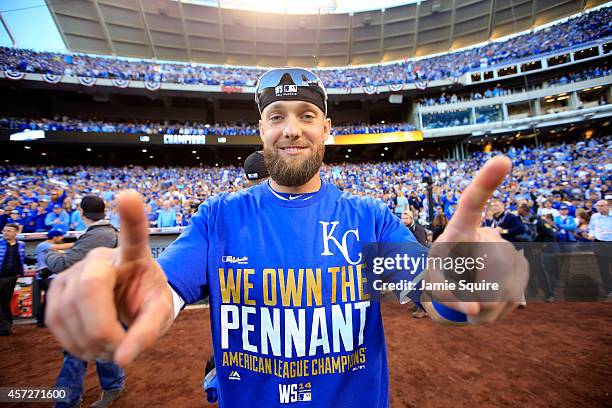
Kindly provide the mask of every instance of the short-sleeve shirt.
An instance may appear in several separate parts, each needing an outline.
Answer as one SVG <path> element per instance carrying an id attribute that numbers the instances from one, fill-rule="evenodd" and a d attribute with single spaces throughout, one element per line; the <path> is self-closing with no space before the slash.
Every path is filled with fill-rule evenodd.
<path id="1" fill-rule="evenodd" d="M 220 392 L 220 407 L 248 406 L 329 407 L 389 407 L 389 391 L 387 355 L 379 302 L 373 299 L 361 283 L 363 262 L 360 244 L 371 242 L 416 242 L 413 235 L 385 205 L 373 199 L 343 193 L 333 185 L 323 182 L 320 191 L 306 199 L 288 199 L 274 193 L 267 182 L 236 193 L 218 195 L 202 204 L 185 232 L 161 254 L 159 261 L 171 286 L 187 304 L 199 301 L 204 288 L 209 291 L 212 340 Z M 420 296 L 414 291 L 408 296 Z"/>

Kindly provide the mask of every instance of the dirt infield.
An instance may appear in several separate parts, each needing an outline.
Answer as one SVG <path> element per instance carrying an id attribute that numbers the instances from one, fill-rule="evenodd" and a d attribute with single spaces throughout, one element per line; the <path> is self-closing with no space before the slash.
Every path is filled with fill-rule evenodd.
<path id="1" fill-rule="evenodd" d="M 439 326 L 427 319 L 413 320 L 402 306 L 384 304 L 383 311 L 389 358 L 392 407 L 466 407 L 485 406 L 578 407 L 612 407 L 612 303 L 573 303 L 553 304 L 533 303 L 525 310 L 518 310 L 505 321 L 488 326 L 457 328 Z M 200 387 L 204 363 L 211 351 L 208 309 L 184 311 L 169 333 L 127 369 L 127 393 L 113 406 L 120 407 L 207 407 Z M 9 337 L 0 337 L 0 386 L 51 386 L 60 367 L 62 356 L 57 342 L 47 330 L 28 325 L 15 327 L 16 335 Z M 99 387 L 94 369 L 90 367 L 85 382 L 84 407 L 99 397 Z"/>

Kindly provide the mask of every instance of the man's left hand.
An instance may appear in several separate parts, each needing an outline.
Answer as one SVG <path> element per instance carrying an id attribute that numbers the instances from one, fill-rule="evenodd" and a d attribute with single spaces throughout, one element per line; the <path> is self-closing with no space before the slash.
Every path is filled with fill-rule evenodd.
<path id="1" fill-rule="evenodd" d="M 493 194 L 509 173 L 512 165 L 510 160 L 502 155 L 489 160 L 462 194 L 455 213 L 442 234 L 434 243 L 430 251 L 430 256 L 468 256 L 473 258 L 485 256 L 484 268 L 460 276 L 473 282 L 496 282 L 500 288 L 498 293 L 487 292 L 486 296 L 480 298 L 476 295 L 470 299 L 462 293 L 447 291 L 432 291 L 427 293 L 424 301 L 433 300 L 467 315 L 470 322 L 475 323 L 491 322 L 502 318 L 515 308 L 523 296 L 529 276 L 529 266 L 521 251 L 517 251 L 512 244 L 502 238 L 499 231 L 493 228 L 481 226 L 486 204 Z M 448 272 L 433 269 L 425 271 L 424 280 L 431 282 L 443 282 L 449 276 Z"/>

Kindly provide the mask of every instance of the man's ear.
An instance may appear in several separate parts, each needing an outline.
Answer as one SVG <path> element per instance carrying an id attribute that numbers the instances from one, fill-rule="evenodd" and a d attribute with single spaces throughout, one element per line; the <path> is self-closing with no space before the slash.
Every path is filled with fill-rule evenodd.
<path id="1" fill-rule="evenodd" d="M 332 123 L 330 118 L 325 118 L 324 121 L 324 131 L 325 129 L 324 144 L 329 139 L 331 131 Z"/>

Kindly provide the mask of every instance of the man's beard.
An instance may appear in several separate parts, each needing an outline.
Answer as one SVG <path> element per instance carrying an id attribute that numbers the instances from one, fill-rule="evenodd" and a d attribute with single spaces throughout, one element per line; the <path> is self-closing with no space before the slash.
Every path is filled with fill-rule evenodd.
<path id="1" fill-rule="evenodd" d="M 278 183 L 279 185 L 291 187 L 300 186 L 305 184 L 315 176 L 320 169 L 322 165 L 324 154 L 324 145 L 322 144 L 314 147 L 314 153 L 298 164 L 296 160 L 285 160 L 281 158 L 275 148 L 264 145 L 264 161 L 271 179 Z"/>

